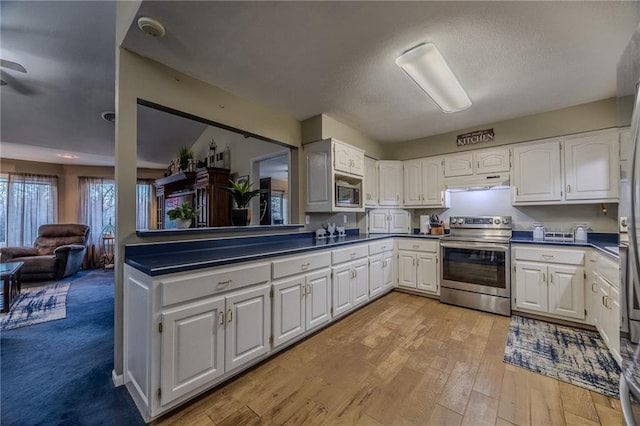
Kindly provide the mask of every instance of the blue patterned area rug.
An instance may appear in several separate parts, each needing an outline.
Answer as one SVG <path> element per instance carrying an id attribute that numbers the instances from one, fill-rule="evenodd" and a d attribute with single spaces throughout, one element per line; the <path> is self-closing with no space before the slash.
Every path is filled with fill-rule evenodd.
<path id="1" fill-rule="evenodd" d="M 612 397 L 618 398 L 618 389 L 620 369 L 598 333 L 517 316 L 512 316 L 504 356 L 505 362 L 581 387 Z"/>
<path id="2" fill-rule="evenodd" d="M 21 293 L 15 298 L 9 312 L 0 316 L 0 330 L 5 331 L 12 329 L 60 319 L 66 318 L 66 299 L 70 284 L 60 282 L 55 284 L 34 288 L 22 289 Z"/>

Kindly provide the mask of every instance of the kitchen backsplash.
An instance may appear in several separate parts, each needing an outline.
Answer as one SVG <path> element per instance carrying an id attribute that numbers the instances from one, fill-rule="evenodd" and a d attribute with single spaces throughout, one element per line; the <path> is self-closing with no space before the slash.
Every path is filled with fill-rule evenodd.
<path id="1" fill-rule="evenodd" d="M 532 230 L 532 223 L 543 223 L 548 230 L 559 230 L 572 229 L 575 224 L 587 224 L 590 231 L 597 232 L 617 232 L 618 204 L 605 204 L 606 215 L 599 204 L 565 205 L 537 206 L 523 206 L 515 207 L 511 205 L 509 188 L 498 188 L 489 190 L 451 192 L 451 209 L 418 209 L 413 211 L 412 223 L 414 228 L 419 228 L 419 221 L 420 215 L 437 213 L 442 221 L 448 222 L 450 216 L 477 215 L 511 215 L 513 220 L 514 230 Z"/>

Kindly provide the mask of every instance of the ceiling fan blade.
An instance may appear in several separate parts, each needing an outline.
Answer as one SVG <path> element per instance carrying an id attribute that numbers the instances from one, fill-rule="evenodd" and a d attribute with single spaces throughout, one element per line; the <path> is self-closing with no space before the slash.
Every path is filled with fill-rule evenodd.
<path id="1" fill-rule="evenodd" d="M 27 70 L 20 64 L 15 62 L 2 59 L 0 59 L 0 67 L 2 67 L 14 70 L 19 72 L 26 73 L 27 73 Z"/>

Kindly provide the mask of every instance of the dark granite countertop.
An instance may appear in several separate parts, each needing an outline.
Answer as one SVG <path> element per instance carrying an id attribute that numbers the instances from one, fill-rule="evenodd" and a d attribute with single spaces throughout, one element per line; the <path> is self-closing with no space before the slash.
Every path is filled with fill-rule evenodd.
<path id="1" fill-rule="evenodd" d="M 616 259 L 617 260 L 619 256 L 617 251 L 618 245 L 618 233 L 588 233 L 588 242 L 560 241 L 538 240 L 533 240 L 533 232 L 529 231 L 514 231 L 511 240 L 510 240 L 512 244 L 530 244 L 556 246 L 575 247 L 591 247 L 597 249 L 601 252 L 606 254 Z"/>

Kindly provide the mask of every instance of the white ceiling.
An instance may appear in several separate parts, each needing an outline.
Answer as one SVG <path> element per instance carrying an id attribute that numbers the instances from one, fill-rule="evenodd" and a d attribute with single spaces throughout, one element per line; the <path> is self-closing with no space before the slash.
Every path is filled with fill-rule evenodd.
<path id="1" fill-rule="evenodd" d="M 291 114 L 300 121 L 324 112 L 382 142 L 403 141 L 585 103 L 615 96 L 615 70 L 618 59 L 640 20 L 640 3 L 636 2 L 210 2 L 143 1 L 139 13 L 160 20 L 168 30 L 163 39 L 151 39 L 132 25 L 124 41 L 124 47 L 233 93 Z M 64 150 L 113 162 L 113 125 L 100 119 L 100 112 L 114 109 L 114 35 L 115 2 L 0 2 L 0 57 L 21 63 L 29 73 L 1 70 L 9 85 L 0 87 L 2 157 L 39 159 L 50 151 Z M 428 40 L 436 44 L 473 101 L 473 107 L 459 113 L 443 114 L 395 64 L 395 58 L 405 50 Z"/>

